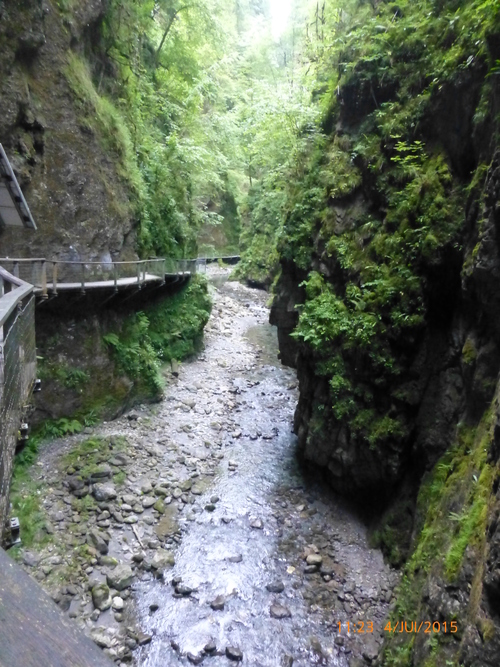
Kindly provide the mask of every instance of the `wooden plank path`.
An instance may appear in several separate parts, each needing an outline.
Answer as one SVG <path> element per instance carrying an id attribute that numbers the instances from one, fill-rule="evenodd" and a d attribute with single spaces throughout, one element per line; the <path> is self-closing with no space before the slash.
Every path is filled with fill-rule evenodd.
<path id="1" fill-rule="evenodd" d="M 29 575 L 25 572 L 0 548 L 0 667 L 112 667 L 113 664 L 102 652 L 53 601 Z"/>
<path id="2" fill-rule="evenodd" d="M 204 272 L 206 267 L 206 259 L 179 260 L 163 258 L 129 261 L 115 261 L 94 262 L 47 260 L 43 258 L 0 258 L 0 265 L 15 276 L 34 286 L 35 294 L 39 297 L 48 298 L 61 292 L 70 293 L 85 293 L 89 290 L 108 290 L 112 292 L 164 285 L 167 280 L 171 282 L 180 278 L 184 279 L 196 273 Z"/>
<path id="3" fill-rule="evenodd" d="M 48 260 L 44 258 L 0 258 L 0 265 L 14 276 L 34 286 L 34 291 L 37 296 L 45 299 L 60 293 L 85 293 L 89 290 L 108 290 L 112 292 L 164 285 L 166 281 L 172 282 L 178 279 L 184 279 L 197 273 L 205 273 L 207 264 L 220 260 L 228 264 L 235 264 L 241 259 L 239 255 L 190 259 L 155 258 L 146 260 L 89 262 L 77 261 Z"/>

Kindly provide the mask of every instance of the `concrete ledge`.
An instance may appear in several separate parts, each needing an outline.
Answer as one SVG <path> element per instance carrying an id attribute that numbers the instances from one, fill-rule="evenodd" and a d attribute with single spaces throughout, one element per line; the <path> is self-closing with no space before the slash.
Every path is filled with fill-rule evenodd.
<path id="1" fill-rule="evenodd" d="M 53 601 L 28 574 L 22 569 L 0 548 L 0 667 L 110 667 L 114 665 L 92 641 L 82 633 L 72 620 L 62 613 Z"/>

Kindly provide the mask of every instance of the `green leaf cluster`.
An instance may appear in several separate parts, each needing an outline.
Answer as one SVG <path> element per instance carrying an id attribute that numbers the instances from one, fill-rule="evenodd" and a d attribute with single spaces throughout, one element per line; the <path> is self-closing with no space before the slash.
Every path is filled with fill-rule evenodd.
<path id="1" fill-rule="evenodd" d="M 110 332 L 103 337 L 103 341 L 112 351 L 119 370 L 138 383 L 135 392 L 158 398 L 162 393 L 164 381 L 161 371 L 162 364 L 173 359 L 182 360 L 195 352 L 201 341 L 204 327 L 210 314 L 211 306 L 205 279 L 199 276 L 190 280 L 189 284 L 176 294 L 151 305 L 146 308 L 142 312 L 134 313 L 128 317 L 119 331 Z"/>

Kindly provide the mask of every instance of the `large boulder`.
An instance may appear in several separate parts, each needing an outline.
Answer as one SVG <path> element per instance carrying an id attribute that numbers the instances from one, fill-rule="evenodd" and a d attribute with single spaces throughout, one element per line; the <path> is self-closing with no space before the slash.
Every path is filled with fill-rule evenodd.
<path id="1" fill-rule="evenodd" d="M 119 564 L 114 569 L 114 570 L 106 575 L 108 585 L 116 590 L 121 591 L 129 587 L 132 583 L 135 575 L 129 565 L 123 564 Z"/>
<path id="2" fill-rule="evenodd" d="M 175 559 L 173 553 L 167 550 L 163 549 L 159 549 L 155 554 L 152 561 L 151 566 L 157 570 L 161 570 L 172 567 L 175 563 Z"/>

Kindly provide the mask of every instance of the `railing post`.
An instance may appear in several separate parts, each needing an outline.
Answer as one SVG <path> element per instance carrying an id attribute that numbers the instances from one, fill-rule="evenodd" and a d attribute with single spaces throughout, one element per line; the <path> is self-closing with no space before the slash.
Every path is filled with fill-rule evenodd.
<path id="1" fill-rule="evenodd" d="M 47 288 L 47 284 L 46 265 L 46 261 L 42 259 L 41 264 L 41 274 L 40 278 L 42 294 L 42 298 L 46 299 L 47 297 L 48 299 Z"/>
<path id="2" fill-rule="evenodd" d="M 19 278 L 19 262 L 15 261 L 13 263 L 13 275 L 17 278 Z"/>
<path id="3" fill-rule="evenodd" d="M 58 269 L 57 262 L 53 261 L 52 274 L 52 292 L 54 296 L 57 295 L 57 271 Z"/>
<path id="4" fill-rule="evenodd" d="M 137 262 L 137 282 L 139 289 L 140 287 L 140 264 L 141 263 Z"/>
<path id="5" fill-rule="evenodd" d="M 85 263 L 82 263 L 81 266 L 81 290 L 84 295 L 85 292 Z"/>
<path id="6" fill-rule="evenodd" d="M 162 262 L 162 283 L 160 284 L 164 285 L 165 284 L 166 276 L 166 259 L 164 258 Z"/>
<path id="7" fill-rule="evenodd" d="M 114 285 L 114 289 L 116 293 L 118 291 L 117 278 L 117 267 L 115 262 L 113 262 L 113 269 Z"/>

